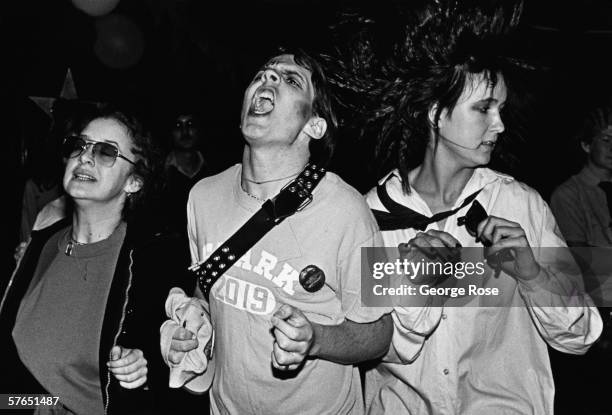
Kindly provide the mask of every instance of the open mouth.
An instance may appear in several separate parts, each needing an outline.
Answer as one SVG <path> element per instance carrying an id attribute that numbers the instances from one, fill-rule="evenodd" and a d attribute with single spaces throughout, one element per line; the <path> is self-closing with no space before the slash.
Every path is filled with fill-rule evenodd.
<path id="1" fill-rule="evenodd" d="M 79 181 L 96 181 L 95 177 L 82 171 L 78 171 L 73 172 L 73 179 Z"/>
<path id="2" fill-rule="evenodd" d="M 249 111 L 249 113 L 257 115 L 264 115 L 270 113 L 274 108 L 274 94 L 272 90 L 268 88 L 263 88 L 258 90 L 253 97 Z"/>
<path id="3" fill-rule="evenodd" d="M 487 140 L 482 142 L 481 145 L 491 149 L 495 148 L 496 142 L 491 140 Z"/>

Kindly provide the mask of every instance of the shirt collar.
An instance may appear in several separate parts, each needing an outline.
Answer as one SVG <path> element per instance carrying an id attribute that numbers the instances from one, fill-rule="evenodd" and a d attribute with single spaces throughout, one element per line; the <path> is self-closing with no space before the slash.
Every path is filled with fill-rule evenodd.
<path id="1" fill-rule="evenodd" d="M 597 186 L 602 180 L 594 174 L 592 170 L 587 167 L 589 166 L 585 166 L 577 175 L 577 178 L 581 181 L 586 185 L 591 186 Z"/>
<path id="2" fill-rule="evenodd" d="M 404 193 L 402 185 L 403 182 L 398 169 L 394 169 L 382 178 L 379 182 L 380 186 L 386 183 L 386 188 L 388 193 L 392 199 L 406 206 L 425 213 L 431 216 L 431 213 L 427 205 L 418 194 L 414 188 L 410 187 L 412 194 L 409 196 Z M 475 169 L 475 170 L 455 203 L 453 209 L 461 204 L 468 196 L 492 183 L 502 180 L 509 181 L 515 180 L 510 176 L 506 175 L 484 167 Z"/>
<path id="3" fill-rule="evenodd" d="M 167 168 L 171 166 L 175 167 L 177 170 L 187 177 L 192 178 L 199 173 L 202 168 L 204 164 L 204 158 L 200 151 L 195 151 L 198 159 L 198 167 L 193 174 L 189 174 L 183 170 L 182 166 L 177 162 L 176 155 L 174 152 L 170 152 L 167 157 L 165 164 Z"/>

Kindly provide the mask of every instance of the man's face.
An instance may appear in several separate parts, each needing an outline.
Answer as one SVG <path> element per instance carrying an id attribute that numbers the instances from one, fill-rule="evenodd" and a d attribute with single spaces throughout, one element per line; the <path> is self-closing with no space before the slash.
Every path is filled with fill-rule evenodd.
<path id="1" fill-rule="evenodd" d="M 175 125 L 173 126 L 172 133 L 173 146 L 179 149 L 186 150 L 192 149 L 196 147 L 200 136 L 200 132 L 193 115 L 189 114 L 178 115 L 175 121 Z"/>
<path id="2" fill-rule="evenodd" d="M 602 168 L 612 172 L 612 126 L 608 126 L 607 128 L 600 132 L 597 136 L 593 138 L 590 144 L 583 144 L 583 148 L 588 154 L 588 162 L 599 168 Z"/>
<path id="3" fill-rule="evenodd" d="M 314 94 L 310 71 L 296 64 L 293 55 L 281 55 L 270 60 L 256 75 L 246 90 L 244 95 L 241 118 L 241 130 L 246 140 L 252 145 L 291 145 L 302 135 L 302 130 L 312 116 L 312 105 Z"/>

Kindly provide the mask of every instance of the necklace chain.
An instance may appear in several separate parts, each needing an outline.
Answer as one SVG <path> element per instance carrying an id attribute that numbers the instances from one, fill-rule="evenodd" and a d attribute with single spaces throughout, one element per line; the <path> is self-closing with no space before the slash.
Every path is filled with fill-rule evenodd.
<path id="1" fill-rule="evenodd" d="M 283 180 L 296 176 L 302 171 L 300 170 L 301 171 L 287 176 L 275 179 L 266 180 L 260 181 L 256 181 L 252 179 L 245 177 L 243 179 L 247 181 L 256 184 L 262 184 L 280 181 Z"/>
<path id="2" fill-rule="evenodd" d="M 242 184 L 240 185 L 241 189 L 245 194 L 254 199 L 260 202 L 265 202 L 265 200 L 258 197 L 252 194 L 246 190 Z"/>

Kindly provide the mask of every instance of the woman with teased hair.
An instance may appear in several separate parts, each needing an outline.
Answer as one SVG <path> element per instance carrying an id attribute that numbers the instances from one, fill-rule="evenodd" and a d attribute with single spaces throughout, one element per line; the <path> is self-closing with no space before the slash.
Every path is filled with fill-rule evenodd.
<path id="1" fill-rule="evenodd" d="M 469 281 L 483 288 L 498 288 L 500 296 L 465 296 L 457 299 L 435 294 L 406 299 L 393 310 L 395 329 L 391 348 L 380 365 L 367 374 L 366 389 L 369 413 L 409 414 L 553 414 L 554 386 L 546 344 L 562 352 L 584 354 L 601 333 L 602 321 L 591 299 L 581 291 L 581 280 L 559 270 L 560 261 L 571 264 L 570 270 L 576 269 L 570 255 L 560 249 L 566 246 L 548 206 L 536 191 L 508 176 L 485 167 L 496 152 L 507 155 L 500 147 L 506 132 L 503 113 L 509 102 L 509 80 L 515 62 L 505 56 L 499 40 L 518 23 L 521 6 L 502 7 L 491 2 L 479 7 L 472 2 L 438 0 L 411 10 L 401 41 L 396 43 L 391 57 L 378 66 L 362 59 L 372 43 L 366 43 L 367 37 L 356 37 L 357 52 L 343 61 L 345 75 L 336 81 L 367 98 L 364 114 L 368 133 L 375 132 L 377 152 L 385 165 L 393 168 L 366 197 L 382 229 L 386 247 L 398 247 L 402 256 L 412 261 L 431 260 L 447 263 L 466 255 L 460 247 L 477 247 L 487 265 L 483 275 Z M 444 283 L 451 286 L 457 282 L 451 277 Z M 423 280 L 432 287 L 440 281 Z M 556 250 L 545 250 L 540 247 L 560 247 Z"/>
<path id="2" fill-rule="evenodd" d="M 53 414 L 153 413 L 162 408 L 153 401 L 163 397 L 168 375 L 158 350 L 158 328 L 164 318 L 163 303 L 170 287 L 187 283 L 177 279 L 188 264 L 187 251 L 170 238 L 144 226 L 136 209 L 154 184 L 160 156 L 150 136 L 136 118 L 115 108 L 104 108 L 89 116 L 79 133 L 64 138 L 62 150 L 67 161 L 63 177 L 63 186 L 72 208 L 72 216 L 33 233 L 29 244 L 10 281 L 0 306 L 0 326 L 9 346 L 3 361 L 3 392 L 47 393 L 59 398 Z M 40 405 L 35 413 L 45 413 L 48 408 Z"/>

